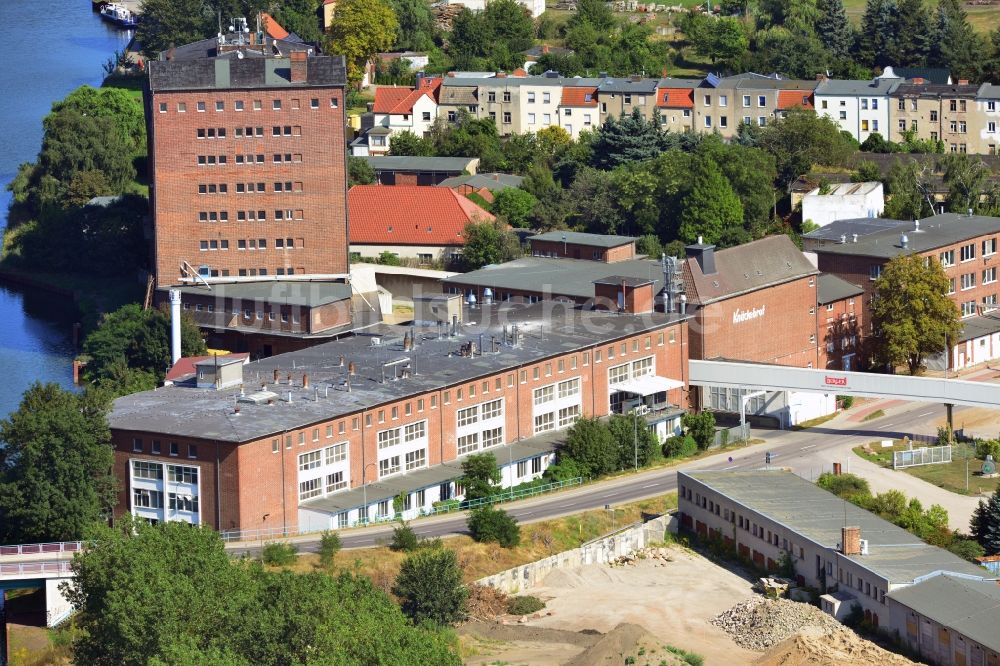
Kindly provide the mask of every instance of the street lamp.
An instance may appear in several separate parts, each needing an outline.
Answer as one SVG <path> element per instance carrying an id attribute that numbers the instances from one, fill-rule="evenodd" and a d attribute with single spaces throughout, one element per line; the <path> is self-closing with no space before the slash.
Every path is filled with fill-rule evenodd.
<path id="1" fill-rule="evenodd" d="M 369 466 L 376 467 L 376 464 L 374 462 L 366 464 L 363 468 L 362 477 L 363 492 L 363 496 L 365 516 L 365 524 L 369 523 L 368 514 L 367 489 L 367 484 L 365 478 L 366 471 Z"/>

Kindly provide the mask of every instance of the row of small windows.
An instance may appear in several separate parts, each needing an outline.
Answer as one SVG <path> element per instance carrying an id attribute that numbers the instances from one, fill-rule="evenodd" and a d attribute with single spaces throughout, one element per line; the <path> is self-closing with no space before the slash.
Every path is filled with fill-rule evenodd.
<path id="1" fill-rule="evenodd" d="M 228 165 L 228 155 L 197 155 L 197 164 L 201 166 Z M 235 163 L 240 165 L 251 164 L 265 164 L 265 154 L 237 154 L 235 157 Z M 303 161 L 302 154 L 290 153 L 277 153 L 272 155 L 272 163 L 278 164 L 287 163 L 300 163 Z"/>
<path id="2" fill-rule="evenodd" d="M 272 183 L 273 192 L 279 193 L 286 192 L 303 192 L 303 183 L 300 181 L 280 181 Z M 265 182 L 253 182 L 245 183 L 241 182 L 235 184 L 235 189 L 236 193 L 264 193 L 268 191 Z M 198 186 L 198 194 L 227 194 L 229 191 L 227 183 L 201 183 Z"/>
<path id="3" fill-rule="evenodd" d="M 199 274 L 206 277 L 229 277 L 231 273 L 229 269 L 216 269 L 209 266 L 200 266 L 198 270 Z M 238 269 L 238 275 L 242 277 L 253 276 L 268 276 L 268 268 L 260 268 Z M 304 268 L 280 267 L 275 270 L 275 275 L 294 275 L 297 273 L 305 273 Z"/>
<path id="4" fill-rule="evenodd" d="M 227 128 L 223 127 L 211 127 L 207 128 L 196 128 L 196 137 L 199 139 L 223 139 L 227 138 Z M 237 138 L 262 138 L 264 135 L 264 126 L 239 126 L 234 128 L 233 134 Z M 295 125 L 289 126 L 272 126 L 271 131 L 271 137 L 282 137 L 301 136 L 302 130 L 301 126 Z"/>
<path id="5" fill-rule="evenodd" d="M 282 110 L 284 106 L 283 99 L 272 99 L 270 107 L 274 111 Z M 246 101 L 237 99 L 233 104 L 234 111 L 246 111 Z M 215 112 L 224 112 L 227 104 L 222 100 L 215 100 L 214 105 Z M 198 112 L 206 112 L 208 107 L 207 101 L 197 101 L 194 108 Z M 260 99 L 251 101 L 251 108 L 255 111 L 263 110 L 264 102 Z M 310 109 L 319 109 L 321 104 L 320 98 L 311 98 L 309 104 Z M 175 110 L 179 113 L 184 113 L 188 110 L 186 102 L 177 102 Z M 298 98 L 292 98 L 290 102 L 290 108 L 297 111 L 302 104 Z M 158 109 L 160 113 L 167 113 L 169 109 L 168 102 L 160 102 Z M 339 98 L 329 98 L 329 108 L 339 108 Z"/>
<path id="6" fill-rule="evenodd" d="M 224 251 L 230 249 L 230 245 L 229 240 L 225 239 L 217 240 L 215 239 L 199 240 L 199 249 L 202 251 Z M 261 238 L 259 239 L 237 239 L 237 250 L 266 250 L 268 247 L 268 239 Z M 304 248 L 304 239 L 286 238 L 278 238 L 274 240 L 274 249 L 300 249 Z"/>
<path id="7" fill-rule="evenodd" d="M 276 321 L 279 314 L 273 311 L 254 310 L 246 309 L 242 310 L 237 306 L 232 307 L 232 316 L 238 316 L 242 314 L 244 319 L 251 320 L 255 318 L 261 321 L 266 319 L 270 321 Z M 199 303 L 194 305 L 194 310 L 198 312 L 204 311 L 213 314 L 216 310 L 214 304 L 203 304 Z M 280 314 L 280 319 L 282 323 L 289 323 L 289 314 L 284 312 Z M 290 321 L 294 324 L 298 324 L 300 321 L 298 314 L 293 314 Z M 184 303 L 182 307 L 185 310 L 192 310 L 190 304 Z M 220 313 L 224 308 L 219 309 Z"/>
<path id="8" fill-rule="evenodd" d="M 262 222 L 268 220 L 267 210 L 241 210 L 236 212 L 236 221 L 247 221 Z M 304 219 L 304 209 L 275 209 L 273 212 L 273 217 L 276 221 L 291 220 L 295 220 L 300 221 Z M 229 211 L 199 211 L 198 218 L 200 222 L 229 222 Z"/>
<path id="9" fill-rule="evenodd" d="M 145 452 L 145 444 L 143 438 L 133 438 L 132 443 L 132 452 Z M 150 443 L 150 453 L 158 455 L 162 453 L 162 448 L 160 440 L 152 440 Z M 168 447 L 168 454 L 171 456 L 180 456 L 180 445 L 176 442 L 169 442 Z M 186 450 L 188 458 L 197 458 L 197 445 L 189 443 Z"/>

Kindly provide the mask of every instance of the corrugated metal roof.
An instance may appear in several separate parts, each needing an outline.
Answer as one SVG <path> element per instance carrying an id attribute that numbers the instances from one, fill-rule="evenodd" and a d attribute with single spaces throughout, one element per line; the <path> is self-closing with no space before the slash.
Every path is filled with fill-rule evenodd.
<path id="1" fill-rule="evenodd" d="M 916 584 L 892 591 L 888 597 L 928 618 L 957 632 L 991 650 L 1000 651 L 1000 586 L 995 582 L 976 580 L 945 574 L 939 574 Z"/>
<path id="2" fill-rule="evenodd" d="M 633 237 L 597 234 L 569 231 L 556 230 L 535 235 L 528 238 L 529 241 L 540 241 L 563 242 L 596 247 L 609 248 L 617 247 L 636 241 Z"/>

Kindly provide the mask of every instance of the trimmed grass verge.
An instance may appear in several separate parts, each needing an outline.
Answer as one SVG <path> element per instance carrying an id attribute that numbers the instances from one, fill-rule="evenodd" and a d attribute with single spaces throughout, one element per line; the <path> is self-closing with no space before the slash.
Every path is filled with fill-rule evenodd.
<path id="1" fill-rule="evenodd" d="M 969 444 L 961 443 L 953 445 L 953 458 L 951 463 L 937 463 L 905 468 L 899 470 L 956 494 L 969 495 L 991 494 L 1000 486 L 1000 479 L 988 479 L 980 477 L 983 461 L 975 457 L 975 448 Z M 853 448 L 854 453 L 868 461 L 887 468 L 892 468 L 892 452 L 904 450 L 908 447 L 902 440 L 894 440 L 892 448 L 882 448 L 880 440 Z M 922 446 L 918 443 L 914 448 Z M 968 477 L 968 489 L 966 485 Z"/>

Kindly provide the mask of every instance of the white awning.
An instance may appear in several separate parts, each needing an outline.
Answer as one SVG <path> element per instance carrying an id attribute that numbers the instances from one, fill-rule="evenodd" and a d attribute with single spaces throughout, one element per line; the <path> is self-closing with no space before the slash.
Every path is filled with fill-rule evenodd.
<path id="1" fill-rule="evenodd" d="M 667 391 L 683 387 L 684 383 L 676 380 L 655 375 L 645 375 L 643 376 L 629 379 L 611 386 L 611 392 L 626 392 L 645 396 Z"/>

